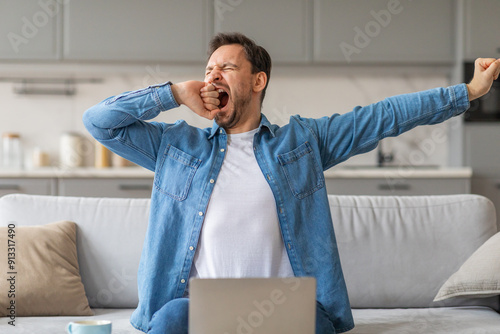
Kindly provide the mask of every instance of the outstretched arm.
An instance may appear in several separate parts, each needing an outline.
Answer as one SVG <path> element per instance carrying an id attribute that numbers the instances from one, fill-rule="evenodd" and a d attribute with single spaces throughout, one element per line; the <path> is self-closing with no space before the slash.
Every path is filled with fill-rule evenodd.
<path id="1" fill-rule="evenodd" d="M 351 112 L 341 115 L 336 114 L 332 116 L 319 119 L 300 119 L 316 136 L 321 154 L 323 167 L 325 170 L 355 155 L 367 152 L 375 148 L 380 140 L 384 138 L 397 136 L 419 125 L 427 125 L 440 123 L 452 117 L 463 113 L 470 107 L 469 102 L 487 93 L 491 87 L 494 79 L 498 78 L 500 69 L 500 61 L 492 58 L 478 58 L 476 62 L 474 77 L 469 84 L 462 84 L 445 88 L 438 88 L 420 92 L 390 97 L 377 103 L 362 107 L 357 107 Z"/>

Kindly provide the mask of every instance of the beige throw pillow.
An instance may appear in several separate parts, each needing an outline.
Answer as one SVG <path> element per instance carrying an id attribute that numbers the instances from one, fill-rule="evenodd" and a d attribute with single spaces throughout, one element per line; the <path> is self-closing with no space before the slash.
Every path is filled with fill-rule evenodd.
<path id="1" fill-rule="evenodd" d="M 444 284 L 433 301 L 439 301 L 453 297 L 489 297 L 500 294 L 500 233 L 497 233 L 488 240 L 476 251 L 466 261 Z"/>
<path id="2" fill-rule="evenodd" d="M 0 282 L 0 316 L 12 316 L 13 305 L 15 306 L 15 316 L 93 315 L 87 300 L 79 272 L 76 244 L 76 226 L 75 222 L 62 221 L 40 226 L 10 227 L 0 227 L 0 271 L 2 275 Z"/>

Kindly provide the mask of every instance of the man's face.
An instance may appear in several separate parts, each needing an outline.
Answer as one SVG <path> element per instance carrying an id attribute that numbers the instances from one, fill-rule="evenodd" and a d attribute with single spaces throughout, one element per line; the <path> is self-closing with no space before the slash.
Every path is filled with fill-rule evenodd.
<path id="1" fill-rule="evenodd" d="M 248 107 L 252 99 L 252 83 L 254 79 L 251 69 L 251 63 L 246 59 L 243 47 L 237 44 L 220 46 L 211 56 L 206 67 L 205 78 L 205 82 L 213 84 L 219 92 L 219 98 L 220 102 L 219 106 L 220 110 L 215 117 L 216 122 L 223 128 L 230 129 L 249 116 Z"/>

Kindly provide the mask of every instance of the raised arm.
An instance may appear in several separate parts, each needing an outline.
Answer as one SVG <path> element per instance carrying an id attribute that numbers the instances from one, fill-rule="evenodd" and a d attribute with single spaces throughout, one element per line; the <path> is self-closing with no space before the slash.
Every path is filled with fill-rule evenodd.
<path id="1" fill-rule="evenodd" d="M 162 135 L 168 125 L 163 123 L 153 122 L 145 122 L 156 117 L 160 112 L 177 107 L 178 105 L 172 94 L 169 83 L 164 83 L 110 97 L 90 108 L 83 114 L 83 123 L 91 135 L 97 140 L 114 152 L 150 170 L 154 170 L 159 147 L 161 142 Z"/>
<path id="2" fill-rule="evenodd" d="M 469 102 L 487 93 L 491 87 L 494 79 L 498 78 L 500 69 L 500 61 L 492 58 L 481 58 L 476 60 L 476 66 L 473 80 L 468 84 L 462 84 L 446 88 L 438 88 L 420 92 L 391 97 L 379 102 L 363 107 L 357 107 L 352 111 L 343 115 L 335 115 L 318 119 L 300 119 L 316 136 L 321 154 L 323 169 L 325 170 L 355 155 L 367 152 L 375 148 L 380 140 L 386 137 L 397 136 L 420 125 L 427 125 L 440 123 L 467 110 L 470 106 Z"/>
<path id="3" fill-rule="evenodd" d="M 342 115 L 335 115 L 318 119 L 299 119 L 308 126 L 316 138 L 320 152 L 323 171 L 355 155 L 370 151 L 376 147 L 381 139 L 399 135 L 419 125 L 426 125 L 440 123 L 453 116 L 460 114 L 469 108 L 469 103 L 466 85 L 463 84 L 446 88 L 438 88 L 421 92 L 401 95 L 387 98 L 380 102 L 362 107 L 355 107 L 353 111 Z"/>
<path id="4" fill-rule="evenodd" d="M 145 122 L 155 118 L 159 113 L 179 106 L 183 104 L 202 117 L 212 119 L 217 111 L 216 106 L 208 104 L 202 96 L 206 91 L 214 90 L 213 86 L 199 81 L 187 81 L 176 84 L 165 83 L 126 93 L 111 97 L 88 109 L 83 116 L 83 122 L 90 134 L 97 140 L 114 152 L 150 170 L 155 169 L 158 152 L 164 132 L 172 125 L 158 122 Z"/>

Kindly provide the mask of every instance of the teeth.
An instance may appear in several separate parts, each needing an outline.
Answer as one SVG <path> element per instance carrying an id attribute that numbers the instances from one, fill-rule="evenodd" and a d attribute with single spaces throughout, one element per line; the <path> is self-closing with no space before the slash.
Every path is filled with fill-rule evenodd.
<path id="1" fill-rule="evenodd" d="M 219 89 L 218 92 L 219 93 L 224 93 L 224 90 L 223 89 Z"/>

